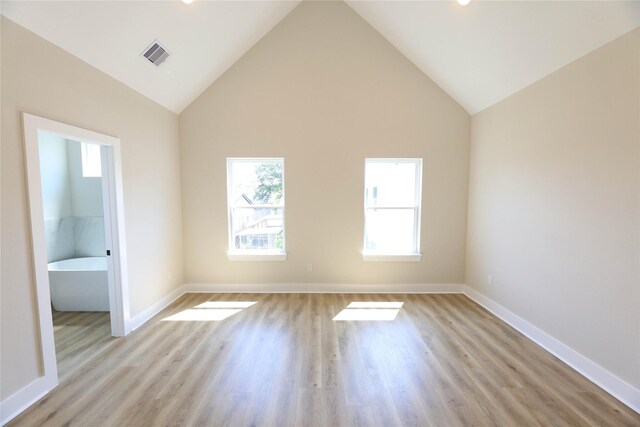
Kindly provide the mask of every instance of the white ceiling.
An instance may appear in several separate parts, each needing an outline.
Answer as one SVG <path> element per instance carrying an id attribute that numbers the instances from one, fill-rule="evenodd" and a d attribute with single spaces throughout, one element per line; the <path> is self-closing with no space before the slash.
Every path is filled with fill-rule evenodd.
<path id="1" fill-rule="evenodd" d="M 1 13 L 13 21 L 23 26 L 174 112 L 179 113 L 289 13 L 300 1 L 208 2 L 196 0 L 189 6 L 176 0 L 166 1 L 2 1 Z M 172 55 L 158 68 L 139 55 L 157 38 Z"/>
<path id="2" fill-rule="evenodd" d="M 473 114 L 514 93 L 565 65 L 640 25 L 640 2 L 524 1 L 473 1 L 463 8 L 452 0 L 444 1 L 346 1 L 349 5 L 407 57 L 462 105 L 469 113 Z M 2 14 L 176 113 L 180 112 L 292 10 L 300 1 L 211 1 L 195 0 L 190 6 L 178 1 L 114 1 L 80 2 L 49 1 L 45 2 L 2 0 Z M 141 58 L 140 54 L 156 38 L 173 54 L 162 66 L 157 68 Z"/>
<path id="3" fill-rule="evenodd" d="M 640 25 L 640 2 L 588 1 L 473 1 L 464 8 L 453 1 L 420 1 L 416 2 L 394 1 L 346 1 L 350 6 L 376 29 L 391 43 L 469 112 L 474 114 L 514 93 Z"/>

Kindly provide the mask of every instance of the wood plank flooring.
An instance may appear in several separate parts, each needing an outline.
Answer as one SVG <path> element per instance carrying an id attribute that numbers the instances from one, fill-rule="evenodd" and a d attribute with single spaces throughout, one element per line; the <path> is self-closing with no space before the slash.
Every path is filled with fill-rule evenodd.
<path id="1" fill-rule="evenodd" d="M 640 426 L 640 416 L 463 295 L 235 294 L 187 294 L 130 336 L 113 340 L 90 360 L 73 372 L 52 392 L 12 422 L 11 426 L 246 426 L 253 425 L 278 426 L 393 426 L 397 425 L 442 426 Z M 334 321 L 334 317 L 354 301 L 385 302 L 404 302 L 393 321 Z M 385 309 L 353 308 L 352 317 L 386 315 Z M 162 321 L 175 315 L 185 318 L 218 318 L 230 314 L 225 320 Z M 237 301 L 256 301 L 254 305 L 244 309 L 234 308 Z M 216 301 L 215 305 L 195 307 L 209 301 Z"/>
<path id="2" fill-rule="evenodd" d="M 54 333 L 59 381 L 64 382 L 73 371 L 107 347 L 115 338 L 111 336 L 110 314 L 106 312 L 61 312 L 53 310 L 53 317 Z"/>

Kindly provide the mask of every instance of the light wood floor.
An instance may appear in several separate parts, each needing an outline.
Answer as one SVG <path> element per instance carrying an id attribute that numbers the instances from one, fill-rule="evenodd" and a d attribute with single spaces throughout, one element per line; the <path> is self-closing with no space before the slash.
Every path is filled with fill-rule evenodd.
<path id="1" fill-rule="evenodd" d="M 53 310 L 53 317 L 54 333 L 59 381 L 64 382 L 73 371 L 102 351 L 115 339 L 111 335 L 110 314 L 106 312 L 60 312 Z"/>
<path id="2" fill-rule="evenodd" d="M 55 390 L 10 424 L 17 426 L 63 426 L 268 425 L 276 426 L 381 425 L 454 426 L 458 425 L 543 426 L 640 426 L 640 416 L 621 404 L 567 366 L 462 295 L 419 295 L 223 294 L 188 294 L 130 336 L 117 339 L 70 375 Z M 405 303 L 393 321 L 337 321 L 331 320 L 353 301 L 401 301 Z M 253 305 L 221 321 L 165 321 L 161 320 L 207 301 L 258 301 Z M 216 309 L 195 308 L 186 314 L 216 315 Z"/>

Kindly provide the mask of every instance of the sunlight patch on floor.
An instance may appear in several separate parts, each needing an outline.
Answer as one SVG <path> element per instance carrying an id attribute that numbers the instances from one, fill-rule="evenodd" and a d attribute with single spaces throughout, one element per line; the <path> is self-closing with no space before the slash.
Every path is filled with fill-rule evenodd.
<path id="1" fill-rule="evenodd" d="M 403 302 L 392 301 L 386 302 L 357 302 L 355 301 L 350 303 L 347 307 L 349 309 L 371 308 L 388 309 L 401 309 Z"/>
<path id="2" fill-rule="evenodd" d="M 190 309 L 187 309 L 162 319 L 162 321 L 220 321 L 228 318 L 257 303 L 256 301 L 209 301 L 200 304 Z"/>
<path id="3" fill-rule="evenodd" d="M 332 319 L 335 321 L 394 321 L 404 302 L 356 302 L 352 302 Z"/>
<path id="4" fill-rule="evenodd" d="M 257 303 L 256 301 L 207 301 L 196 306 L 193 308 L 238 308 L 242 309 L 247 308 Z"/>

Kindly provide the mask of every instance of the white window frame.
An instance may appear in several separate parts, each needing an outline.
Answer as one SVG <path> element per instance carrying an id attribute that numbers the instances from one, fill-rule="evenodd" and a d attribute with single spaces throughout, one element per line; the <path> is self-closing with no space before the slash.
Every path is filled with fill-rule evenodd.
<path id="1" fill-rule="evenodd" d="M 286 261 L 286 229 L 285 208 L 286 204 L 285 187 L 285 165 L 284 158 L 280 157 L 229 157 L 226 162 L 227 172 L 227 199 L 228 221 L 228 249 L 227 256 L 230 261 Z M 251 206 L 254 208 L 260 208 L 281 209 L 283 218 L 283 250 L 239 250 L 235 248 L 235 243 L 233 233 L 233 207 L 232 203 L 233 181 L 231 171 L 231 165 L 235 162 L 245 162 L 249 163 L 262 162 L 277 161 L 282 162 L 282 205 L 264 204 L 256 204 Z"/>
<path id="2" fill-rule="evenodd" d="M 410 261 L 417 262 L 421 261 L 422 254 L 420 252 L 421 226 L 422 179 L 423 162 L 423 158 L 365 158 L 364 167 L 365 174 L 364 178 L 363 201 L 364 226 L 362 255 L 364 261 L 383 261 L 387 262 L 404 261 Z M 416 165 L 415 190 L 414 205 L 406 206 L 367 206 L 366 189 L 366 178 L 367 164 L 371 163 L 412 163 Z M 414 209 L 414 224 L 413 251 L 409 252 L 388 252 L 377 250 L 366 250 L 367 216 L 367 210 L 373 210 L 376 209 Z"/>

